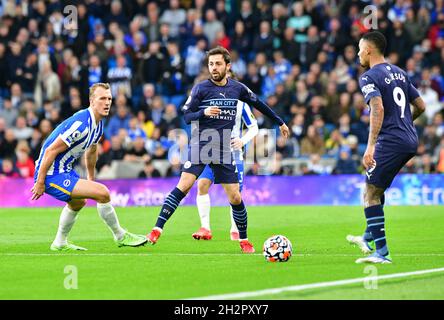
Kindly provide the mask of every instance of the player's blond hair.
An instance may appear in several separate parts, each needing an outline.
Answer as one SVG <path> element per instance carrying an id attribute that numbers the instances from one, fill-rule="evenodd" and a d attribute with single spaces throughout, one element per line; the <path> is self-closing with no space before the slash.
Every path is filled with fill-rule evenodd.
<path id="1" fill-rule="evenodd" d="M 89 97 L 91 100 L 94 95 L 95 91 L 98 87 L 104 88 L 106 90 L 110 89 L 110 84 L 108 83 L 100 83 L 100 82 L 92 85 L 89 89 Z"/>

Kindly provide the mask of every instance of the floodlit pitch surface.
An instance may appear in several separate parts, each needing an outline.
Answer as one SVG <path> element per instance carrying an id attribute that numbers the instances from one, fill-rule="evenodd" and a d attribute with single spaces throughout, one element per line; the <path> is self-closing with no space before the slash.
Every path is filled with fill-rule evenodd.
<path id="1" fill-rule="evenodd" d="M 388 243 L 394 263 L 390 265 L 358 265 L 353 262 L 362 255 L 357 248 L 349 245 L 345 240 L 346 234 L 361 234 L 365 221 L 361 207 L 284 206 L 280 207 L 249 207 L 249 237 L 257 251 L 254 255 L 241 254 L 239 244 L 229 240 L 229 207 L 212 208 L 211 218 L 213 241 L 196 241 L 191 236 L 200 226 L 196 207 L 180 207 L 168 223 L 158 243 L 135 248 L 118 248 L 113 242 L 110 231 L 100 219 L 94 207 L 83 209 L 69 238 L 73 243 L 88 248 L 87 252 L 57 253 L 48 250 L 56 231 L 61 208 L 0 209 L 0 299 L 193 299 L 197 298 L 236 299 L 444 299 L 444 211 L 442 207 L 402 207 L 388 206 L 385 210 Z M 122 225 L 133 233 L 146 234 L 152 227 L 159 211 L 158 207 L 116 208 Z M 267 263 L 261 254 L 263 241 L 273 234 L 284 234 L 293 243 L 293 257 L 286 263 Z"/>

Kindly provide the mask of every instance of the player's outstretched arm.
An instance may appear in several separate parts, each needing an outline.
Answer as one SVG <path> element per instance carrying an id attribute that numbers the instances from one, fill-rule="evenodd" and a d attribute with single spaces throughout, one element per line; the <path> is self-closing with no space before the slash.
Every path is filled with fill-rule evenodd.
<path id="1" fill-rule="evenodd" d="M 420 97 L 418 97 L 410 103 L 413 105 L 412 115 L 412 119 L 414 120 L 420 116 L 425 110 L 425 104 L 424 100 Z"/>
<path id="2" fill-rule="evenodd" d="M 87 171 L 87 179 L 92 181 L 95 180 L 95 167 L 97 162 L 98 156 L 97 148 L 97 144 L 93 144 L 90 148 L 86 150 L 85 155 L 85 159 Z"/>
<path id="3" fill-rule="evenodd" d="M 374 159 L 374 153 L 377 140 L 379 133 L 381 129 L 384 117 L 384 109 L 381 96 L 376 96 L 371 98 L 369 102 L 370 108 L 370 130 L 368 139 L 367 148 L 364 154 L 363 159 L 363 164 L 366 169 L 373 167 L 377 164 Z"/>
<path id="4" fill-rule="evenodd" d="M 31 190 L 32 196 L 31 200 L 38 200 L 43 194 L 45 190 L 45 181 L 47 173 L 50 167 L 54 161 L 57 155 L 67 150 L 68 147 L 64 141 L 59 137 L 46 149 L 43 155 L 40 165 L 38 175 L 35 184 Z"/>
<path id="5" fill-rule="evenodd" d="M 242 84 L 245 90 L 241 94 L 241 100 L 245 102 L 249 105 L 256 107 L 261 113 L 270 118 L 280 125 L 279 126 L 282 135 L 286 138 L 290 137 L 290 132 L 288 128 L 280 117 L 265 103 L 258 98 L 249 88 Z"/>

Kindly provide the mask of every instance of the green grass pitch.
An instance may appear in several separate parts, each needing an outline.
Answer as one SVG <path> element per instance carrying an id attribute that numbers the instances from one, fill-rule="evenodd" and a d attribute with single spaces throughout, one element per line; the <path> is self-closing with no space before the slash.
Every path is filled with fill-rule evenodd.
<path id="1" fill-rule="evenodd" d="M 186 299 L 323 282 L 367 277 L 365 265 L 358 265 L 353 262 L 362 256 L 358 249 L 345 242 L 346 234 L 358 234 L 363 231 L 364 219 L 362 207 L 283 206 L 279 207 L 249 207 L 249 238 L 255 246 L 257 253 L 253 255 L 241 254 L 238 243 L 229 240 L 229 209 L 225 207 L 212 208 L 211 222 L 214 236 L 212 241 L 196 241 L 190 235 L 200 227 L 196 207 L 180 207 L 166 225 L 163 235 L 155 246 L 147 245 L 136 248 L 117 248 L 112 240 L 111 233 L 100 219 L 94 207 L 83 209 L 70 235 L 71 242 L 90 249 L 83 253 L 55 253 L 48 250 L 56 231 L 61 208 L 0 209 L 0 299 Z M 442 207 L 389 207 L 385 209 L 388 243 L 394 263 L 390 265 L 377 265 L 377 276 L 444 267 L 444 212 Z M 381 280 L 370 290 L 361 283 L 252 297 L 252 299 L 444 299 L 444 271 L 423 275 Z M 158 207 L 116 208 L 122 226 L 135 233 L 146 234 L 152 227 L 159 211 Z M 263 241 L 273 234 L 285 234 L 293 243 L 293 257 L 286 263 L 267 263 L 261 253 Z M 64 284 L 74 275 L 70 266 L 74 266 L 77 273 L 77 288 L 66 289 Z"/>

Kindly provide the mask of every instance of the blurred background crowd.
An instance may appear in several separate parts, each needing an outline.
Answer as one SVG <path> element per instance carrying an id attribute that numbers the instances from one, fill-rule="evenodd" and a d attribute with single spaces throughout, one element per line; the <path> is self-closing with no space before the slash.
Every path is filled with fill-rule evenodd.
<path id="1" fill-rule="evenodd" d="M 275 160 L 268 174 L 284 175 L 361 173 L 363 169 L 360 160 L 365 149 L 368 135 L 369 113 L 356 79 L 363 71 L 357 60 L 357 45 L 362 34 L 368 31 L 365 21 L 371 11 L 366 5 L 376 5 L 377 27 L 388 39 L 387 61 L 404 68 L 426 102 L 426 112 L 415 122 L 420 139 L 417 156 L 405 166 L 402 172 L 423 173 L 444 173 L 444 1 L 379 0 L 371 1 L 351 0 L 339 1 L 305 0 L 301 1 L 243 0 L 168 0 L 28 1 L 2 0 L 0 12 L 0 176 L 32 178 L 42 142 L 60 122 L 88 105 L 88 87 L 96 82 L 109 82 L 112 88 L 113 104 L 112 113 L 106 121 L 105 134 L 99 146 L 98 177 L 111 178 L 122 177 L 112 163 L 127 164 L 126 168 L 140 168 L 131 175 L 141 177 L 176 176 L 180 174 L 180 158 L 176 146 L 186 143 L 186 138 L 174 135 L 172 130 L 179 128 L 189 130 L 182 119 L 181 108 L 193 84 L 208 77 L 204 56 L 208 49 L 220 44 L 231 51 L 232 68 L 237 77 L 259 96 L 285 120 L 292 132 L 291 139 L 277 138 Z M 261 135 L 276 127 L 270 120 L 254 109 Z M 254 156 L 246 174 L 259 174 L 269 164 Z"/>

